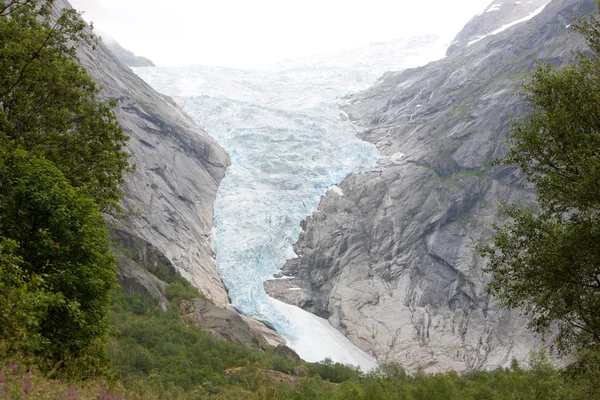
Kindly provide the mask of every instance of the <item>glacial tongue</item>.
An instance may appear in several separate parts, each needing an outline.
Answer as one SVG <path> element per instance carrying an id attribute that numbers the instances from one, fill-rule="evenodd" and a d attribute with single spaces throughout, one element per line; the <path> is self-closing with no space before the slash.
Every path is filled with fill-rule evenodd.
<path id="1" fill-rule="evenodd" d="M 296 329 L 296 335 L 292 337 L 284 336 L 288 346 L 295 350 L 302 359 L 311 362 L 317 362 L 327 358 L 333 361 L 349 365 L 359 366 L 364 371 L 368 371 L 377 367 L 375 360 L 349 341 L 341 332 L 336 329 L 326 320 L 295 306 L 287 304 L 271 297 L 270 301 L 275 308 L 289 319 L 293 321 Z"/>
<path id="2" fill-rule="evenodd" d="M 156 89 L 170 96 L 227 150 L 233 163 L 220 185 L 215 206 L 213 247 L 215 251 L 217 267 L 230 296 L 232 306 L 244 314 L 260 319 L 277 330 L 300 355 L 311 361 L 317 361 L 328 357 L 333 360 L 358 365 L 367 370 L 375 366 L 374 360 L 351 343 L 325 320 L 271 299 L 265 292 L 263 282 L 277 274 L 287 259 L 297 257 L 292 246 L 301 232 L 300 222 L 315 210 L 320 199 L 330 187 L 341 181 L 349 174 L 363 173 L 373 169 L 380 157 L 376 147 L 357 138 L 354 126 L 338 108 L 345 103 L 340 98 L 354 91 L 366 88 L 387 69 L 398 69 L 430 50 L 435 38 L 393 43 L 394 57 L 387 56 L 377 68 L 363 65 L 360 54 L 350 52 L 337 66 L 324 63 L 284 63 L 265 70 L 239 70 L 213 67 L 155 68 L 142 68 L 134 70 Z M 380 46 L 372 51 L 381 52 Z"/>

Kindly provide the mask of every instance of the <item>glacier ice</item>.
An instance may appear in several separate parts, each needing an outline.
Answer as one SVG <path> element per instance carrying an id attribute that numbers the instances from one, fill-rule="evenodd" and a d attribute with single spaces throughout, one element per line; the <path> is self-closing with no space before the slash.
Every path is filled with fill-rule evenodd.
<path id="1" fill-rule="evenodd" d="M 324 349 L 327 349 L 327 355 L 332 361 L 361 367 L 362 371 L 367 371 L 376 368 L 377 364 L 372 357 L 363 352 L 355 346 L 343 335 L 331 326 L 328 321 L 294 306 L 287 304 L 275 299 L 270 299 L 273 306 L 283 314 L 295 322 L 295 325 L 299 331 L 295 337 L 289 337 L 282 335 L 286 340 L 288 345 L 295 350 L 302 359 L 311 362 L 315 362 L 322 361 L 324 356 Z"/>
<path id="2" fill-rule="evenodd" d="M 180 106 L 230 154 L 232 164 L 220 186 L 215 204 L 213 245 L 218 270 L 228 290 L 233 307 L 270 325 L 306 360 L 318 361 L 328 357 L 332 360 L 360 366 L 368 370 L 376 365 L 372 358 L 353 345 L 326 321 L 295 307 L 290 306 L 268 297 L 262 283 L 278 272 L 287 260 L 296 257 L 292 247 L 301 232 L 300 222 L 315 210 L 321 197 L 330 189 L 341 196 L 343 192 L 336 185 L 349 174 L 365 172 L 375 168 L 380 157 L 376 147 L 357 138 L 355 127 L 339 109 L 345 95 L 366 88 L 375 82 L 384 72 L 417 65 L 443 54 L 434 50 L 440 47 L 434 36 L 374 45 L 360 50 L 306 60 L 284 62 L 262 70 L 245 70 L 215 67 L 195 66 L 172 68 L 136 68 L 135 72 L 157 90 L 173 97 Z"/>

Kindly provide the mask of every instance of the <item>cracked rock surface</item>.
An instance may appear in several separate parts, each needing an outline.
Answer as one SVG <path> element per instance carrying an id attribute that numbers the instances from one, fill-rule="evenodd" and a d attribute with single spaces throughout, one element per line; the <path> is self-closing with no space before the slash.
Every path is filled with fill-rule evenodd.
<path id="1" fill-rule="evenodd" d="M 448 57 L 420 68 L 386 74 L 375 86 L 352 97 L 345 112 L 363 128 L 363 138 L 375 144 L 386 157 L 375 172 L 350 176 L 339 185 L 345 195 L 330 192 L 322 200 L 316 213 L 303 223 L 303 232 L 295 247 L 299 258 L 288 261 L 282 273 L 291 279 L 274 279 L 265 284 L 267 291 L 275 297 L 326 318 L 352 341 L 381 361 L 396 361 L 411 371 L 465 371 L 509 365 L 514 356 L 520 361 L 527 359 L 530 351 L 543 345 L 541 337 L 528 332 L 526 321 L 517 310 L 504 310 L 483 291 L 488 278 L 481 273 L 483 261 L 473 254 L 473 243 L 489 235 L 488 223 L 503 220 L 497 209 L 501 202 L 528 203 L 533 194 L 523 186 L 523 177 L 507 166 L 492 167 L 490 161 L 506 153 L 510 121 L 527 107 L 517 94 L 519 84 L 535 66 L 535 59 L 559 65 L 569 60 L 571 49 L 583 46 L 581 39 L 564 27 L 572 22 L 571 12 L 584 13 L 595 7 L 592 0 L 552 0 L 537 17 L 469 45 L 464 44 L 482 35 L 481 18 L 490 18 L 486 13 L 471 20 L 460 34 Z M 523 5 L 521 10 L 512 9 L 495 22 L 500 26 L 530 14 L 537 4 Z M 518 6 L 514 1 L 493 2 L 505 8 Z"/>

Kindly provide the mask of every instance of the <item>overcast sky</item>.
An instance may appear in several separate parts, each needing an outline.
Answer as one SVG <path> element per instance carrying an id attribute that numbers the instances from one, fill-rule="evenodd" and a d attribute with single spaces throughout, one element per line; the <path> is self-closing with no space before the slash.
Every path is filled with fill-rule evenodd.
<path id="1" fill-rule="evenodd" d="M 468 20 L 487 6 L 491 0 L 359 0 L 168 0 L 70 0 L 74 7 L 84 12 L 85 19 L 94 22 L 96 28 L 111 35 L 125 47 L 139 55 L 146 56 L 161 66 L 197 64 L 243 67 L 257 67 L 289 58 L 295 58 L 366 45 L 370 43 L 391 40 L 428 33 L 437 33 L 450 37 L 457 33 Z"/>

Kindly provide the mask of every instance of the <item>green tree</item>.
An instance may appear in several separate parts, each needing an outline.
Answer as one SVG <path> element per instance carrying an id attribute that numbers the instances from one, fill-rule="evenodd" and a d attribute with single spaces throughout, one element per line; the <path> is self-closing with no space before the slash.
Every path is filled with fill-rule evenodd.
<path id="1" fill-rule="evenodd" d="M 60 294 L 49 293 L 45 291 L 43 279 L 39 276 L 30 276 L 27 271 L 23 269 L 22 258 L 18 256 L 18 246 L 15 241 L 0 237 L 0 303 L 2 307 L 0 314 L 0 354 L 26 354 L 42 348 L 47 344 L 44 339 L 39 333 L 39 323 L 46 317 L 48 309 L 51 305 L 59 305 L 63 300 Z"/>
<path id="2" fill-rule="evenodd" d="M 74 187 L 82 187 L 104 211 L 115 206 L 121 195 L 120 188 L 123 182 L 123 172 L 129 170 L 128 155 L 123 148 L 128 139 L 111 110 L 112 103 L 99 101 L 99 88 L 76 61 L 76 46 L 81 43 L 92 44 L 93 36 L 74 10 L 63 10 L 58 18 L 52 14 L 53 0 L 23 0 L 16 2 L 0 0 L 0 116 L 0 140 L 5 147 L 22 148 L 35 155 L 42 156 L 55 164 Z"/>
<path id="3" fill-rule="evenodd" d="M 35 345 L 27 350 L 43 356 L 50 365 L 71 360 L 87 362 L 89 367 L 95 370 L 104 364 L 104 350 L 109 324 L 108 313 L 110 302 L 110 292 L 115 279 L 115 266 L 113 256 L 109 253 L 110 243 L 102 214 L 92 199 L 83 194 L 84 190 L 72 187 L 60 171 L 49 161 L 32 156 L 22 150 L 8 152 L 2 151 L 0 161 L 0 236 L 12 239 L 9 243 L 18 243 L 9 247 L 11 258 L 3 259 L 2 274 L 4 288 L 7 298 L 15 298 L 14 293 L 47 293 L 47 297 L 39 297 L 41 304 L 22 302 L 11 314 L 18 329 L 26 329 L 22 336 L 36 337 Z M 18 316 L 32 308 L 36 310 L 30 321 L 18 322 L 24 319 Z M 11 333 L 2 331 L 5 336 Z"/>
<path id="4" fill-rule="evenodd" d="M 562 68 L 545 65 L 539 66 L 523 89 L 531 108 L 523 119 L 513 126 L 510 152 L 501 162 L 508 164 L 517 164 L 537 193 L 537 203 L 534 209 L 511 205 L 504 209 L 511 220 L 503 226 L 495 226 L 492 239 L 478 247 L 479 254 L 488 258 L 487 271 L 492 273 L 493 279 L 488 288 L 506 307 L 522 307 L 531 320 L 531 328 L 541 332 L 551 327 L 558 329 L 558 349 L 568 350 L 574 347 L 600 346 L 600 210 L 600 23 L 595 16 L 581 21 L 575 29 L 586 39 L 590 51 L 576 53 L 572 63 Z"/>
<path id="5" fill-rule="evenodd" d="M 115 281 L 115 263 L 109 252 L 109 240 L 102 213 L 114 210 L 120 197 L 123 174 L 130 169 L 124 146 L 127 140 L 111 109 L 113 103 L 100 101 L 100 90 L 77 62 L 77 45 L 93 45 L 93 36 L 74 10 L 57 10 L 53 0 L 0 0 L 0 235 L 3 239 L 0 278 L 0 295 L 7 305 L 2 316 L 4 325 L 0 332 L 8 350 L 38 355 L 49 369 L 59 365 L 71 367 L 70 371 L 87 374 L 99 371 L 108 365 L 105 349 L 109 324 L 108 315 L 111 288 Z"/>

